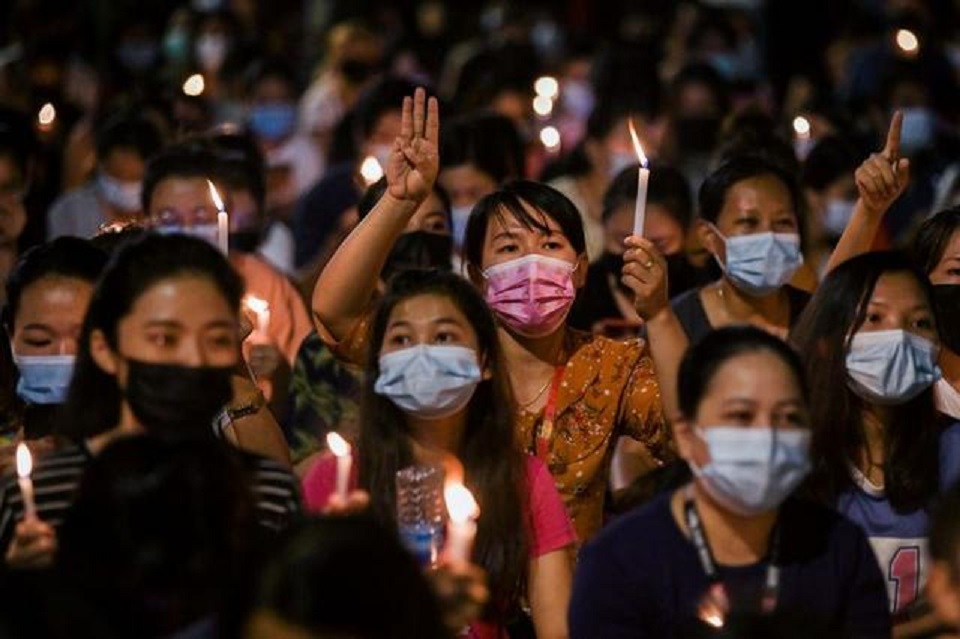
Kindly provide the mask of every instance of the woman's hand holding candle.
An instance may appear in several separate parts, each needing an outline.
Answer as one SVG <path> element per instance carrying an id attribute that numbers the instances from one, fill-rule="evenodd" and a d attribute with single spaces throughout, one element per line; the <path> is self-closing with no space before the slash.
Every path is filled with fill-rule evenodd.
<path id="1" fill-rule="evenodd" d="M 625 241 L 624 264 L 621 281 L 635 293 L 634 305 L 641 318 L 647 321 L 654 317 L 669 306 L 669 302 L 666 261 L 653 242 L 643 237 L 629 236 Z"/>

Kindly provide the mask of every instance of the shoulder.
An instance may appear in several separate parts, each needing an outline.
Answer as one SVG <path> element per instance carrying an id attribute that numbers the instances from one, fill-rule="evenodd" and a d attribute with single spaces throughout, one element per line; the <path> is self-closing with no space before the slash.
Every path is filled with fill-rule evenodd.
<path id="1" fill-rule="evenodd" d="M 638 361 L 647 351 L 647 344 L 643 338 L 637 338 L 625 340 L 617 340 L 575 329 L 568 328 L 568 342 L 571 346 L 572 357 L 587 357 L 591 359 L 603 359 L 609 361 Z"/>
<path id="2" fill-rule="evenodd" d="M 642 570 L 643 564 L 649 564 L 669 553 L 671 545 L 683 540 L 682 535 L 673 517 L 670 507 L 672 492 L 665 492 L 650 502 L 618 518 L 603 529 L 585 546 L 584 551 L 596 556 L 605 556 L 634 564 L 636 570 Z M 643 539 L 643 544 L 637 541 Z"/>
<path id="3" fill-rule="evenodd" d="M 703 288 L 694 288 L 680 294 L 671 300 L 673 310 L 679 322 L 691 341 L 695 340 L 711 328 L 700 294 Z"/>
<path id="4" fill-rule="evenodd" d="M 836 511 L 821 504 L 799 498 L 791 498 L 785 503 L 781 512 L 781 527 L 787 543 L 796 550 L 817 554 L 824 554 L 854 560 L 857 555 L 851 551 L 868 546 L 868 542 L 862 529 L 852 521 Z"/>

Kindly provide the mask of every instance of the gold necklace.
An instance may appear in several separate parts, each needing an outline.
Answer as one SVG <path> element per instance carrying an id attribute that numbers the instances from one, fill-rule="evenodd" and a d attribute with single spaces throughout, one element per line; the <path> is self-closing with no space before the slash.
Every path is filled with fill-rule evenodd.
<path id="1" fill-rule="evenodd" d="M 532 399 L 526 402 L 519 402 L 519 406 L 523 409 L 526 409 L 534 403 L 540 398 L 550 385 L 552 381 L 552 375 L 544 385 L 535 395 Z"/>

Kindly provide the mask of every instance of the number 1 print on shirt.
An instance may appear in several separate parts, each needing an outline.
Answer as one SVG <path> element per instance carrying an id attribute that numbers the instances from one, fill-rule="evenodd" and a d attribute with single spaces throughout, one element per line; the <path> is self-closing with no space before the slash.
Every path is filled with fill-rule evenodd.
<path id="1" fill-rule="evenodd" d="M 891 559 L 887 570 L 888 578 L 893 584 L 893 597 L 891 602 L 893 611 L 899 611 L 902 607 L 910 604 L 918 597 L 920 589 L 921 550 L 918 546 L 900 547 Z"/>

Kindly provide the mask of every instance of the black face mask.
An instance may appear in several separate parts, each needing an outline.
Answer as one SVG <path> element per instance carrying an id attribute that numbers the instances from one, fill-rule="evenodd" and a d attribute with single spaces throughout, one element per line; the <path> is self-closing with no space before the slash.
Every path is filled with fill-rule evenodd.
<path id="1" fill-rule="evenodd" d="M 939 323 L 938 328 L 941 341 L 945 347 L 960 355 L 960 285 L 937 285 L 933 287 L 934 294 L 933 299 Z"/>
<path id="2" fill-rule="evenodd" d="M 422 231 L 401 234 L 387 258 L 381 274 L 385 282 L 394 274 L 402 270 L 419 269 L 436 269 L 449 271 L 452 267 L 451 262 L 453 247 L 452 236 Z"/>
<path id="3" fill-rule="evenodd" d="M 229 250 L 244 253 L 253 253 L 260 245 L 262 238 L 262 233 L 258 230 L 247 230 L 229 233 Z"/>
<path id="4" fill-rule="evenodd" d="M 682 118 L 676 121 L 675 126 L 677 144 L 681 150 L 701 154 L 706 154 L 711 152 L 715 146 L 720 124 L 719 119 L 707 117 L 692 117 L 690 118 Z"/>
<path id="5" fill-rule="evenodd" d="M 170 438 L 203 438 L 213 435 L 213 420 L 232 397 L 231 375 L 234 370 L 230 367 L 191 367 L 176 365 L 146 363 L 128 359 L 128 376 L 125 396 L 134 415 L 142 427 L 152 435 Z"/>

